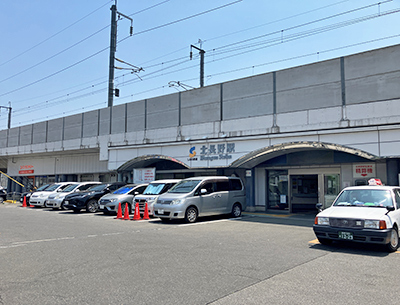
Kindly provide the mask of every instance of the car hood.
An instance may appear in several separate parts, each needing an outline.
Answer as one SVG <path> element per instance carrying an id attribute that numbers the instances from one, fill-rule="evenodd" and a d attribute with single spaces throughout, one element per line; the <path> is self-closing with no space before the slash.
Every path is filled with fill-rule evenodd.
<path id="1" fill-rule="evenodd" d="M 331 207 L 319 213 L 317 216 L 324 217 L 348 218 L 361 219 L 380 219 L 389 211 L 385 208 L 379 207 L 356 207 L 342 206 L 340 207 Z"/>
<path id="2" fill-rule="evenodd" d="M 133 195 L 125 194 L 107 194 L 100 198 L 103 200 L 104 199 L 110 200 L 113 199 L 118 199 L 116 200 L 123 198 L 127 198 L 131 197 L 132 199 Z"/>
<path id="3" fill-rule="evenodd" d="M 83 197 L 89 195 L 93 195 L 104 194 L 104 192 L 98 192 L 92 191 L 90 192 L 80 192 L 72 193 L 67 195 L 66 198 Z"/>
<path id="4" fill-rule="evenodd" d="M 191 193 L 166 193 L 162 195 L 161 194 L 158 200 L 159 202 L 162 201 L 170 201 L 178 199 L 180 199 L 188 197 L 189 196 L 187 195 Z"/>

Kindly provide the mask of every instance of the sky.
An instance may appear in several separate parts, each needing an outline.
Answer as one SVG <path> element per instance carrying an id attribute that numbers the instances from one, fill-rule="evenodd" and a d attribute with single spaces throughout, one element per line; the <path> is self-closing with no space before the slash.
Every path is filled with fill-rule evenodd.
<path id="1" fill-rule="evenodd" d="M 0 59 L 0 131 L 8 128 L 8 107 L 12 107 L 11 128 L 107 107 L 110 50 L 111 6 L 116 4 L 120 17 L 117 22 L 117 52 L 115 66 L 122 69 L 115 69 L 114 87 L 119 89 L 120 97 L 114 97 L 113 105 L 118 105 L 200 87 L 200 66 L 199 51 L 192 47 L 193 55 L 190 60 L 191 45 L 205 51 L 204 80 L 205 86 L 358 53 L 393 45 L 400 43 L 400 0 L 377 1 L 371 0 L 289 0 L 277 1 L 255 0 L 206 0 L 198 1 L 176 0 L 120 0 L 116 1 L 96 0 L 16 0 L 0 2 L 0 24 L 1 30 Z M 132 18 L 133 34 L 129 35 L 131 22 L 127 17 Z"/>

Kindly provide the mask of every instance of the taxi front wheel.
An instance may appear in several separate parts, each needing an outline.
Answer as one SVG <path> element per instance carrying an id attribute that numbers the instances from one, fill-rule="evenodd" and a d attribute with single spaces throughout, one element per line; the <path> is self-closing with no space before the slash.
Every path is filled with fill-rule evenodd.
<path id="1" fill-rule="evenodd" d="M 395 252 L 399 247 L 399 236 L 397 228 L 393 228 L 391 229 L 390 238 L 390 242 L 387 244 L 387 248 L 389 252 Z"/>

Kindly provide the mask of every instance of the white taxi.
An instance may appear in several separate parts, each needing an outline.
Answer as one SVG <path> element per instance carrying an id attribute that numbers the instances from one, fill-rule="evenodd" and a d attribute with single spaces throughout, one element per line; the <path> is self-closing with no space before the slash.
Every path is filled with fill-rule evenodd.
<path id="1" fill-rule="evenodd" d="M 313 228 L 315 234 L 321 244 L 330 244 L 334 241 L 348 241 L 366 243 L 382 244 L 386 246 L 388 251 L 393 252 L 397 250 L 399 246 L 400 204 L 400 186 L 381 186 L 378 179 L 369 183 L 373 185 L 348 187 L 342 190 L 330 207 L 317 214 Z M 316 206 L 321 209 L 321 204 Z"/>

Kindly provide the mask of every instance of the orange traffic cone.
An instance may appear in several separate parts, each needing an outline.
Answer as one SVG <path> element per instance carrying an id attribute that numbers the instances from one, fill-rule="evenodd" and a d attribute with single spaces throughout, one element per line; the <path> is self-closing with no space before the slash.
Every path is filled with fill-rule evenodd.
<path id="1" fill-rule="evenodd" d="M 129 210 L 128 205 L 126 202 L 125 205 L 124 218 L 122 219 L 126 220 L 130 220 L 129 214 Z"/>
<path id="2" fill-rule="evenodd" d="M 26 200 L 26 196 L 23 197 L 23 202 L 22 207 L 27 207 Z"/>
<path id="3" fill-rule="evenodd" d="M 122 215 L 121 203 L 119 203 L 118 212 L 117 213 L 117 217 L 114 219 L 122 219 L 123 218 Z"/>
<path id="4" fill-rule="evenodd" d="M 139 203 L 136 203 L 135 209 L 134 216 L 132 220 L 139 220 L 141 219 L 140 214 L 139 207 Z"/>
<path id="5" fill-rule="evenodd" d="M 145 209 L 143 217 L 143 220 L 147 220 L 151 219 L 149 217 L 148 208 L 148 204 L 146 200 L 145 205 Z"/>

